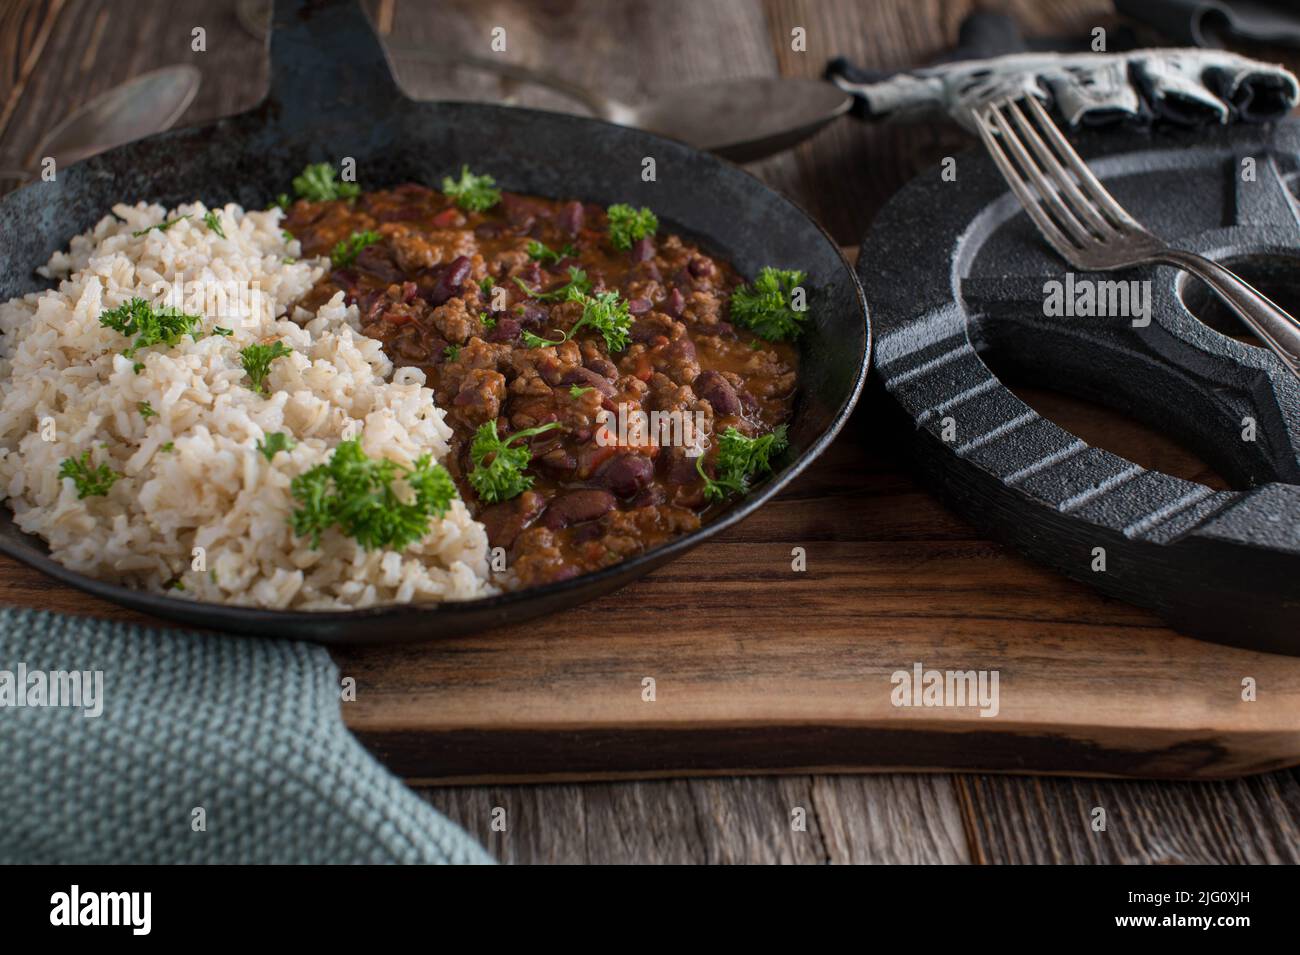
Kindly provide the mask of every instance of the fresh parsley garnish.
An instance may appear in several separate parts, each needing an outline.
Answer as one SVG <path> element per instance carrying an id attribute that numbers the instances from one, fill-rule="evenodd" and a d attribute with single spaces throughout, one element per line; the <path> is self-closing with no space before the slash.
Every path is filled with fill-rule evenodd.
<path id="1" fill-rule="evenodd" d="M 594 390 L 592 386 L 582 387 L 575 385 L 571 385 L 569 389 L 569 394 L 575 399 L 580 398 L 587 393 Z"/>
<path id="2" fill-rule="evenodd" d="M 629 250 L 636 241 L 654 234 L 658 228 L 658 219 L 648 207 L 642 207 L 638 210 L 626 204 L 615 204 L 607 208 L 610 241 L 614 248 L 621 250 Z"/>
<path id="3" fill-rule="evenodd" d="M 250 378 L 253 390 L 259 394 L 265 394 L 265 380 L 269 372 L 271 363 L 278 358 L 292 354 L 293 350 L 278 340 L 271 345 L 255 344 L 244 347 L 240 352 L 242 366 Z"/>
<path id="4" fill-rule="evenodd" d="M 219 326 L 214 326 L 211 331 L 211 334 L 221 337 L 228 337 L 233 336 L 234 333 L 232 329 Z"/>
<path id="5" fill-rule="evenodd" d="M 455 362 L 458 358 L 460 350 L 460 346 L 456 345 L 449 345 L 444 348 L 443 355 L 445 361 L 451 362 Z"/>
<path id="6" fill-rule="evenodd" d="M 482 212 L 497 204 L 501 198 L 501 193 L 491 175 L 472 175 L 467 165 L 463 165 L 459 180 L 454 180 L 449 176 L 444 176 L 442 183 L 442 191 L 455 199 L 457 205 L 468 211 Z"/>
<path id="7" fill-rule="evenodd" d="M 573 293 L 585 293 L 590 290 L 591 284 L 587 277 L 586 271 L 576 266 L 571 266 L 567 268 L 568 280 L 561 285 L 545 293 L 531 290 L 520 276 L 514 276 L 513 280 L 524 293 L 540 301 L 562 301 L 572 299 Z"/>
<path id="8" fill-rule="evenodd" d="M 344 198 L 354 198 L 360 194 L 359 184 L 337 180 L 335 171 L 332 165 L 326 162 L 307 165 L 301 174 L 292 180 L 293 187 L 298 196 L 316 202 L 321 202 Z"/>
<path id="9" fill-rule="evenodd" d="M 703 469 L 704 454 L 696 458 L 696 470 L 705 481 L 704 494 L 709 501 L 721 501 L 731 493 L 744 494 L 748 492 L 752 478 L 771 470 L 771 458 L 785 449 L 788 445 L 786 425 L 781 425 L 768 434 L 752 439 L 745 436 L 733 427 L 729 427 L 719 436 L 714 478 L 709 478 Z"/>
<path id="10" fill-rule="evenodd" d="M 259 440 L 256 445 L 256 450 L 264 456 L 270 462 L 279 451 L 289 452 L 296 446 L 296 442 L 287 434 L 279 432 L 266 435 L 265 441 Z"/>
<path id="11" fill-rule="evenodd" d="M 201 317 L 186 314 L 175 308 L 170 307 L 155 309 L 146 299 L 136 297 L 122 305 L 101 314 L 100 325 L 112 329 L 129 338 L 135 335 L 135 341 L 122 353 L 129 358 L 139 350 L 157 344 L 176 345 L 186 333 L 197 340 L 200 334 Z"/>
<path id="12" fill-rule="evenodd" d="M 580 329 L 587 327 L 601 334 L 610 353 L 621 351 L 627 348 L 632 320 L 627 303 L 614 291 L 607 291 L 591 297 L 573 288 L 567 296 L 567 301 L 577 301 L 583 303 L 583 313 L 578 321 L 556 341 L 527 332 L 522 335 L 525 347 L 536 348 L 560 345 L 574 338 Z"/>
<path id="13" fill-rule="evenodd" d="M 485 330 L 491 330 L 495 328 L 497 323 L 497 318 L 493 315 L 487 312 L 481 312 L 479 318 Z"/>
<path id="14" fill-rule="evenodd" d="M 211 210 L 205 214 L 203 221 L 209 229 L 225 240 L 226 237 L 217 210 Z"/>
<path id="15" fill-rule="evenodd" d="M 577 256 L 577 251 L 571 244 L 567 244 L 557 251 L 551 249 L 538 240 L 530 240 L 527 245 L 527 253 L 530 259 L 544 263 L 557 263 L 563 259 Z"/>
<path id="16" fill-rule="evenodd" d="M 494 285 L 494 280 L 490 275 L 480 281 L 479 286 L 481 291 L 484 296 L 490 296 Z"/>
<path id="17" fill-rule="evenodd" d="M 360 251 L 372 244 L 381 241 L 381 236 L 376 232 L 367 230 L 359 233 L 354 232 L 346 239 L 340 241 L 336 244 L 331 252 L 331 260 L 335 268 L 346 268 L 352 265 Z"/>
<path id="18" fill-rule="evenodd" d="M 190 214 L 185 214 L 175 218 L 146 228 L 142 230 L 135 231 L 131 234 L 135 237 L 142 236 L 155 229 L 161 232 L 165 232 L 180 221 L 190 218 Z"/>
<path id="19" fill-rule="evenodd" d="M 71 478 L 76 488 L 78 499 L 84 499 L 90 496 L 104 496 L 108 494 L 112 486 L 122 476 L 105 464 L 94 467 L 90 463 L 91 451 L 86 451 L 79 458 L 68 458 L 61 461 L 58 478 Z"/>
<path id="20" fill-rule="evenodd" d="M 169 441 L 160 446 L 159 450 L 162 452 L 171 452 L 174 450 L 175 446 L 173 441 Z"/>
<path id="21" fill-rule="evenodd" d="M 290 198 L 287 193 L 280 193 L 273 204 L 283 210 L 287 211 L 291 203 Z"/>
<path id="22" fill-rule="evenodd" d="M 763 339 L 782 340 L 796 338 L 802 331 L 807 311 L 797 311 L 790 305 L 794 290 L 804 282 L 807 274 L 798 270 L 785 270 L 765 266 L 752 284 L 739 287 L 733 292 L 730 303 L 731 320 L 736 324 L 749 329 Z"/>
<path id="23" fill-rule="evenodd" d="M 503 440 L 498 436 L 496 420 L 492 419 L 479 427 L 471 444 L 470 457 L 474 466 L 469 475 L 469 481 L 482 500 L 491 504 L 514 498 L 532 486 L 534 479 L 523 472 L 532 458 L 528 446 L 515 443 L 560 426 L 558 421 L 520 431 Z"/>
<path id="24" fill-rule="evenodd" d="M 150 402 L 146 401 L 137 402 L 137 409 L 141 416 L 146 420 L 152 417 L 156 417 L 158 413 L 153 408 Z"/>
<path id="25" fill-rule="evenodd" d="M 410 469 L 390 460 L 368 458 L 356 439 L 339 443 L 328 463 L 318 465 L 291 480 L 290 491 L 298 505 L 290 519 L 295 534 L 311 537 L 311 547 L 318 548 L 322 534 L 332 526 L 356 540 L 363 548 L 401 550 L 428 534 L 430 518 L 444 516 L 457 494 L 451 475 L 428 454 L 420 456 Z M 407 493 L 400 493 L 395 483 L 400 478 L 406 483 Z"/>

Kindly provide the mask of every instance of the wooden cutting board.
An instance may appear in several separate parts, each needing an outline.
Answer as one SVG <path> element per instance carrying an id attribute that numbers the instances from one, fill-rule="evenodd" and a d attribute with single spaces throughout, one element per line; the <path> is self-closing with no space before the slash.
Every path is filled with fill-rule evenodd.
<path id="1" fill-rule="evenodd" d="M 1276 769 L 1300 762 L 1300 659 L 1254 653 L 1191 640 L 1167 630 L 1148 612 L 1113 601 L 1025 561 L 979 535 L 914 484 L 884 450 L 894 445 L 876 421 L 869 394 L 839 440 L 790 490 L 733 531 L 608 598 L 532 623 L 461 639 L 336 653 L 342 673 L 357 679 L 357 700 L 344 704 L 345 719 L 367 746 L 400 775 L 422 782 L 535 780 L 812 770 L 964 769 L 1154 777 L 1223 777 Z M 1212 483 L 1218 480 L 1177 447 L 1125 420 L 1046 393 L 1025 394 L 1037 408 L 1086 438 L 1149 465 Z M 981 718 L 975 708 L 893 706 L 891 674 L 920 665 L 926 670 L 997 670 L 999 715 Z M 0 602 L 136 620 L 146 619 L 53 582 L 22 565 L 0 558 Z M 806 571 L 791 570 L 794 547 L 806 552 Z M 1257 701 L 1242 701 L 1242 680 L 1256 683 Z M 654 701 L 646 700 L 645 680 L 654 680 Z"/>

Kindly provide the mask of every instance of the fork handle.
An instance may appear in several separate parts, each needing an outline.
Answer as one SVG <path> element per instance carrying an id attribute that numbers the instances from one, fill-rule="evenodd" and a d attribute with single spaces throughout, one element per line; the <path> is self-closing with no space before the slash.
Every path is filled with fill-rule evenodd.
<path id="1" fill-rule="evenodd" d="M 1153 259 L 1182 268 L 1203 280 L 1287 366 L 1293 374 L 1300 378 L 1300 322 L 1230 270 L 1218 263 L 1193 253 L 1170 249 L 1157 254 Z"/>

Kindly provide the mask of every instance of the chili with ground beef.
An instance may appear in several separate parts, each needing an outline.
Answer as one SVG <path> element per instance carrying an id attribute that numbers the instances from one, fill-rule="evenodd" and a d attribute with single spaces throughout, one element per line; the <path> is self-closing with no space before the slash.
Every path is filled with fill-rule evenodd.
<path id="1" fill-rule="evenodd" d="M 610 242 L 607 213 L 601 206 L 505 193 L 487 212 L 465 211 L 442 193 L 415 183 L 345 199 L 315 202 L 300 198 L 289 210 L 286 226 L 308 256 L 329 255 L 339 243 L 370 232 L 309 293 L 302 304 L 313 311 L 340 291 L 359 309 L 364 332 L 379 340 L 395 365 L 422 368 L 454 432 L 448 465 L 462 496 L 487 529 L 490 543 L 506 549 L 515 588 L 560 580 L 619 561 L 696 529 L 718 505 L 706 500 L 703 480 L 687 446 L 603 445 L 597 439 L 599 412 L 702 412 L 706 436 L 733 427 L 748 438 L 768 434 L 790 418 L 796 387 L 797 351 L 789 342 L 767 342 L 728 321 L 730 294 L 742 281 L 733 268 L 673 234 L 650 234 L 621 251 Z M 469 483 L 471 443 L 478 428 L 495 418 L 501 438 L 553 421 L 561 425 L 529 437 L 531 487 L 509 501 L 482 502 Z M 628 347 L 612 355 L 601 335 L 585 325 L 572 340 L 548 347 L 526 347 L 524 332 L 557 340 L 583 316 L 580 302 L 536 298 L 569 282 L 571 266 L 585 270 L 591 293 L 618 291 L 633 318 Z M 530 257 L 530 241 L 542 242 L 552 254 Z M 717 450 L 709 450 L 704 465 L 711 468 Z"/>

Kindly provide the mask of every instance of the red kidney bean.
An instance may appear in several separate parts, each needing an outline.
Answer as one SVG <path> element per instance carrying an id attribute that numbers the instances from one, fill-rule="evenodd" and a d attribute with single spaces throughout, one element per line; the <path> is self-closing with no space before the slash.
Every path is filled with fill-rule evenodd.
<path id="1" fill-rule="evenodd" d="M 724 415 L 735 415 L 741 412 L 742 406 L 734 388 L 721 373 L 713 370 L 704 370 L 695 379 L 691 386 L 698 397 L 708 401 L 716 413 Z"/>
<path id="2" fill-rule="evenodd" d="M 712 276 L 715 270 L 714 263 L 709 259 L 699 256 L 693 256 L 688 265 L 691 275 L 697 278 L 703 278 Z"/>
<path id="3" fill-rule="evenodd" d="M 621 497 L 629 497 L 637 493 L 652 482 L 654 475 L 654 464 L 648 457 L 637 453 L 618 454 L 605 462 L 593 476 L 594 481 L 608 488 Z"/>
<path id="4" fill-rule="evenodd" d="M 475 233 L 476 237 L 484 239 L 494 239 L 500 236 L 503 230 L 501 224 L 497 223 L 481 223 L 475 227 Z"/>
<path id="5" fill-rule="evenodd" d="M 586 367 L 607 379 L 613 381 L 617 379 L 618 375 L 618 370 L 614 363 L 604 358 L 596 357 L 586 361 Z"/>
<path id="6" fill-rule="evenodd" d="M 482 510 L 476 517 L 484 524 L 491 546 L 498 546 L 509 549 L 519 534 L 531 524 L 542 512 L 546 505 L 545 497 L 537 491 L 527 490 L 516 499 L 491 505 Z"/>
<path id="7" fill-rule="evenodd" d="M 576 385 L 580 387 L 595 387 L 604 397 L 612 397 L 615 393 L 615 389 L 607 378 L 592 370 L 581 367 L 575 367 L 564 373 L 560 380 L 560 385 Z"/>
<path id="8" fill-rule="evenodd" d="M 666 482 L 677 485 L 689 485 L 699 481 L 700 477 L 697 468 L 697 458 L 688 457 L 683 448 L 669 448 L 667 455 L 661 455 L 667 462 L 663 469 Z"/>
<path id="9" fill-rule="evenodd" d="M 632 261 L 638 263 L 648 261 L 654 258 L 655 254 L 655 247 L 652 239 L 648 236 L 636 240 L 630 251 Z"/>
<path id="10" fill-rule="evenodd" d="M 695 361 L 697 354 L 696 347 L 693 340 L 685 334 L 672 340 L 666 348 L 664 352 L 667 357 L 683 362 Z"/>
<path id="11" fill-rule="evenodd" d="M 584 488 L 566 492 L 551 502 L 543 518 L 544 525 L 550 529 L 555 530 L 597 519 L 615 507 L 615 500 L 613 495 L 607 491 L 594 488 Z"/>
<path id="12" fill-rule="evenodd" d="M 549 312 L 545 307 L 532 302 L 528 302 L 523 305 L 519 315 L 519 320 L 523 326 L 533 328 L 543 326 L 549 319 Z"/>
<path id="13" fill-rule="evenodd" d="M 457 257 L 447 266 L 438 279 L 429 297 L 430 305 L 438 306 L 443 304 L 458 293 L 469 276 L 472 266 L 469 257 L 461 255 Z"/>
<path id="14" fill-rule="evenodd" d="M 636 508 L 659 505 L 666 501 L 666 494 L 662 487 L 655 485 L 651 485 L 635 495 L 629 503 L 629 508 Z"/>
<path id="15" fill-rule="evenodd" d="M 557 447 L 540 456 L 538 460 L 541 466 L 553 472 L 564 474 L 570 473 L 576 469 L 578 463 L 576 457 L 562 447 Z"/>
<path id="16" fill-rule="evenodd" d="M 637 315 L 644 314 L 652 310 L 653 306 L 651 302 L 644 298 L 635 298 L 628 301 L 628 309 L 630 314 Z"/>
<path id="17" fill-rule="evenodd" d="M 584 209 L 580 202 L 572 201 L 562 207 L 557 220 L 557 227 L 568 235 L 576 237 L 582 230 L 585 219 Z"/>
<path id="18" fill-rule="evenodd" d="M 512 342 L 520 336 L 522 329 L 520 322 L 510 318 L 501 318 L 493 328 L 488 331 L 486 338 L 487 342 Z"/>
<path id="19" fill-rule="evenodd" d="M 663 312 L 673 318 L 680 318 L 685 306 L 685 301 L 681 292 L 678 288 L 674 287 L 669 294 L 667 299 L 662 308 Z"/>

